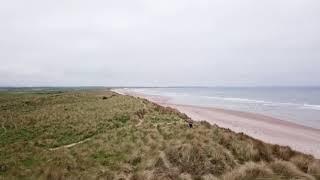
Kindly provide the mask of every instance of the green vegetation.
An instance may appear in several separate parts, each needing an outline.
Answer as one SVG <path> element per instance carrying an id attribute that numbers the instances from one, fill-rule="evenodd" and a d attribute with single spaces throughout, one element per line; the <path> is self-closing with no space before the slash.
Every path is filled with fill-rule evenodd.
<path id="1" fill-rule="evenodd" d="M 241 133 L 237 134 L 229 130 L 203 122 L 196 122 L 193 129 L 188 128 L 187 123 L 189 117 L 171 108 L 165 108 L 143 99 L 119 95 L 112 92 L 87 90 L 81 91 L 20 92 L 0 92 L 0 179 L 143 179 L 221 179 L 225 180 L 270 179 L 320 179 L 320 162 L 312 157 L 292 150 L 288 147 L 266 144 Z"/>

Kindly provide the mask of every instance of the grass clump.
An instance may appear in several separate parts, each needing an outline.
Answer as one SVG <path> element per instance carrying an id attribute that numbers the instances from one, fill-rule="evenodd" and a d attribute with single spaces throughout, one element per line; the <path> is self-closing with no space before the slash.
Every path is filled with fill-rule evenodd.
<path id="1" fill-rule="evenodd" d="M 167 155 L 170 162 L 176 166 L 180 167 L 181 172 L 188 173 L 192 172 L 193 175 L 197 175 L 199 176 L 207 174 L 211 174 L 220 175 L 229 170 L 230 170 L 233 165 L 228 154 L 225 153 L 222 148 L 217 147 L 213 148 L 203 144 L 192 142 L 193 143 L 174 145 L 170 146 L 167 150 Z"/>
<path id="2" fill-rule="evenodd" d="M 258 164 L 251 162 L 249 162 L 245 164 L 234 170 L 223 175 L 222 179 L 225 180 L 244 180 L 263 179 L 273 179 L 274 177 L 272 170 L 266 167 L 265 164 Z"/>
<path id="3" fill-rule="evenodd" d="M 308 172 L 306 173 L 313 175 L 316 179 L 320 179 L 320 161 L 318 160 L 313 160 L 315 161 L 311 162 L 312 163 L 308 165 Z"/>
<path id="4" fill-rule="evenodd" d="M 306 179 L 310 180 L 315 179 L 315 178 L 308 174 L 304 173 L 293 164 L 288 162 L 282 161 L 276 161 L 270 164 L 270 168 L 274 171 L 274 173 L 280 177 L 287 179 Z"/>

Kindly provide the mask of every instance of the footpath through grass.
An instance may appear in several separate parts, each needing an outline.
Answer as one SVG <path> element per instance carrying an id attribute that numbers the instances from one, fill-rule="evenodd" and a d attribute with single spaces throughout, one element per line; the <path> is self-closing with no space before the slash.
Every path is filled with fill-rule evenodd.
<path id="1" fill-rule="evenodd" d="M 320 179 L 320 162 L 312 157 L 292 150 L 288 147 L 267 144 L 240 133 L 240 134 L 203 122 L 195 123 L 193 129 L 188 128 L 186 121 L 188 120 L 187 116 L 173 109 L 162 107 L 143 99 L 119 95 L 109 91 L 70 91 L 66 92 L 56 91 L 52 92 L 0 92 L 0 179 L 209 179 L 241 180 L 252 179 Z"/>

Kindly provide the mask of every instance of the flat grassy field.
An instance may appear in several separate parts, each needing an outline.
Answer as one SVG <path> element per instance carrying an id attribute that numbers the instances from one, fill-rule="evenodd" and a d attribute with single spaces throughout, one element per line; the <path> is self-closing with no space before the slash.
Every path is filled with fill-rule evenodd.
<path id="1" fill-rule="evenodd" d="M 188 117 L 171 108 L 162 107 L 143 99 L 120 95 L 109 91 L 89 90 L 85 91 L 48 91 L 20 92 L 16 91 L 0 92 L 0 179 L 143 179 L 196 179 L 213 180 L 217 179 L 230 180 L 265 179 L 320 179 L 320 162 L 312 157 L 292 150 L 288 147 L 267 144 L 243 134 L 238 134 L 226 129 L 211 125 L 205 122 L 195 122 L 192 129 L 188 128 Z"/>

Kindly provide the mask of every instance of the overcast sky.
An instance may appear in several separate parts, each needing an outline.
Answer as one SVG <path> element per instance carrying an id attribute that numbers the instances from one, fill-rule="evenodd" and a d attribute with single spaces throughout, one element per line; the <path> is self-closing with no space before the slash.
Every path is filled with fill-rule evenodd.
<path id="1" fill-rule="evenodd" d="M 300 85 L 320 85 L 320 0 L 164 0 L 22 0 L 0 0 L 0 86 L 78 86 L 82 85 L 125 86 L 167 86 L 182 85 L 205 86 L 262 86 L 281 85 L 285 86 Z"/>

